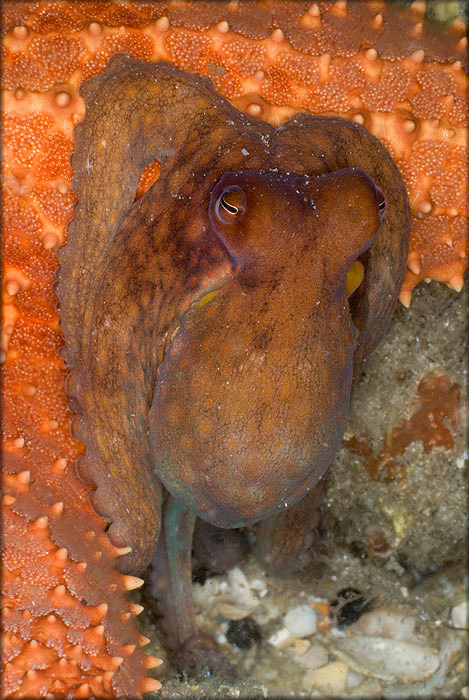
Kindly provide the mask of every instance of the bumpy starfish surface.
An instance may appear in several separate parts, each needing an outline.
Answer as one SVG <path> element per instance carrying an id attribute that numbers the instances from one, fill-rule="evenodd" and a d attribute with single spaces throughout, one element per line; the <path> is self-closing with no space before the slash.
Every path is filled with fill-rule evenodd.
<path id="1" fill-rule="evenodd" d="M 128 551 L 110 544 L 105 524 L 88 502 L 93 488 L 76 475 L 75 462 L 84 449 L 69 433 L 73 416 L 64 391 L 66 371 L 58 352 L 62 343 L 53 285 L 58 264 L 57 249 L 65 240 L 75 201 L 69 160 L 73 149 L 73 129 L 84 117 L 84 101 L 77 95 L 81 82 L 104 71 L 111 55 L 121 52 L 145 61 L 167 60 L 184 71 L 210 76 L 218 92 L 247 114 L 278 125 L 299 111 L 342 116 L 357 122 L 381 139 L 392 154 L 406 182 L 414 216 L 407 273 L 400 298 L 408 306 L 413 288 L 421 279 L 435 278 L 460 291 L 466 266 L 466 112 L 465 23 L 458 19 L 443 31 L 424 19 L 424 3 L 414 2 L 409 10 L 398 10 L 382 2 L 336 2 L 200 3 L 142 2 L 56 2 L 4 3 L 4 216 L 3 359 L 4 363 L 3 602 L 3 688 L 6 697 L 120 697 L 135 697 L 160 686 L 144 674 L 159 660 L 145 656 L 140 648 L 147 640 L 137 632 L 133 620 L 141 609 L 125 600 L 126 591 L 139 586 L 141 580 L 116 573 L 116 558 Z M 157 164 L 145 171 L 142 190 L 159 174 Z"/>

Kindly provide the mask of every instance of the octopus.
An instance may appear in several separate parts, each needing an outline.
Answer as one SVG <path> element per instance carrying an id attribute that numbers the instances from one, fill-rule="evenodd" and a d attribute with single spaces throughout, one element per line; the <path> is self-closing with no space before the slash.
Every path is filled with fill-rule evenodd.
<path id="1" fill-rule="evenodd" d="M 460 290 L 465 266 L 465 26 L 459 19 L 443 33 L 425 21 L 421 2 L 399 11 L 380 3 L 345 3 L 332 3 L 12 3 L 4 8 L 5 171 L 3 583 L 3 686 L 7 696 L 137 697 L 160 686 L 145 673 L 160 662 L 142 651 L 147 641 L 133 623 L 142 608 L 126 600 L 126 591 L 138 587 L 159 539 L 157 561 L 167 567 L 173 601 L 174 635 L 181 644 L 195 634 L 188 593 L 190 543 L 196 515 L 226 528 L 263 519 L 271 533 L 273 515 L 314 494 L 343 434 L 354 373 L 385 332 L 397 294 L 406 305 L 418 280 L 432 277 Z M 352 295 L 351 271 L 357 266 L 364 278 Z M 409 196 L 412 224 L 405 272 L 409 212 L 401 176 Z M 331 347 L 335 372 L 325 371 L 323 359 Z M 214 433 L 226 436 L 210 454 Z M 54 288 L 60 257 L 58 287 L 60 318 Z M 264 436 L 253 450 L 254 435 Z"/>

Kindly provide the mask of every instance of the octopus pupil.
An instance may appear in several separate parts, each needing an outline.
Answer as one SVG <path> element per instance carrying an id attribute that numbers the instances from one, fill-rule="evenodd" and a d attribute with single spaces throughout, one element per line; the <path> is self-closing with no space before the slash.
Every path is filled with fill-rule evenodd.
<path id="1" fill-rule="evenodd" d="M 226 211 L 234 216 L 237 214 L 239 210 L 235 207 L 227 202 L 222 195 L 221 200 L 221 204 Z"/>

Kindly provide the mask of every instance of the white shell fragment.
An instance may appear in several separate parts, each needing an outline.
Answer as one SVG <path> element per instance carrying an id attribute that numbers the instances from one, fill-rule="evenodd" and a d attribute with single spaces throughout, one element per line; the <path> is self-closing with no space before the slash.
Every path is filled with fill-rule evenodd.
<path id="1" fill-rule="evenodd" d="M 282 649 L 287 647 L 292 644 L 295 639 L 286 628 L 281 628 L 272 634 L 269 638 L 268 643 L 277 648 Z"/>
<path id="2" fill-rule="evenodd" d="M 424 679 L 432 675 L 438 668 L 440 663 L 437 651 L 430 647 L 410 642 L 379 637 L 355 637 L 335 640 L 331 648 L 332 653 L 337 657 L 345 662 L 354 670 L 365 675 L 388 681 L 412 682 Z"/>
<path id="3" fill-rule="evenodd" d="M 332 696 L 339 696 L 343 694 L 345 690 L 348 667 L 345 663 L 335 661 L 319 668 L 307 672 L 303 679 L 303 686 L 305 690 L 310 690 L 317 687 L 322 693 Z"/>
<path id="4" fill-rule="evenodd" d="M 292 609 L 287 612 L 284 618 L 284 622 L 285 626 L 292 636 L 299 637 L 306 637 L 314 634 L 317 630 L 317 617 L 315 611 L 307 604 L 303 604 Z"/>
<path id="5" fill-rule="evenodd" d="M 257 597 L 252 591 L 248 581 L 243 571 L 239 567 L 235 567 L 227 572 L 227 576 L 233 601 L 237 607 L 250 611 L 257 607 L 259 603 L 259 599 Z"/>
<path id="6" fill-rule="evenodd" d="M 453 607 L 451 611 L 451 620 L 452 624 L 455 628 L 462 629 L 469 629 L 469 608 L 468 601 L 463 601 L 458 605 Z"/>
<path id="7" fill-rule="evenodd" d="M 212 606 L 214 598 L 218 595 L 220 588 L 219 581 L 215 578 L 208 578 L 203 585 L 198 583 L 194 584 L 192 588 L 194 604 L 197 608 L 205 610 Z"/>

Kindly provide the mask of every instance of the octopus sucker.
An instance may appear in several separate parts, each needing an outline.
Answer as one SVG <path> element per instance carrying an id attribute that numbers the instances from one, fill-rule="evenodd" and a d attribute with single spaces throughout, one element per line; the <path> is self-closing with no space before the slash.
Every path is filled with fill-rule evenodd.
<path id="1" fill-rule="evenodd" d="M 312 174 L 320 179 L 350 167 L 361 169 L 369 179 L 359 183 L 365 193 L 377 184 L 386 196 L 387 215 L 369 247 L 358 254 L 365 276 L 349 300 L 354 326 L 360 330 L 359 341 L 347 363 L 347 384 L 385 331 L 397 293 L 405 306 L 411 303 L 412 290 L 422 279 L 436 279 L 460 291 L 467 266 L 466 159 L 466 108 L 467 68 L 465 24 L 460 18 L 444 29 L 426 19 L 422 2 L 405 9 L 382 3 L 238 3 L 87 3 L 4 3 L 4 102 L 5 108 L 4 259 L 6 264 L 2 348 L 4 399 L 3 579 L 5 586 L 3 623 L 6 648 L 3 682 L 7 697 L 34 696 L 43 688 L 56 697 L 135 697 L 160 686 L 145 673 L 159 662 L 144 656 L 134 622 L 136 611 L 125 597 L 151 553 L 159 525 L 159 483 L 145 477 L 145 487 L 153 494 L 142 511 L 152 524 L 139 544 L 137 510 L 125 520 L 121 501 L 115 512 L 96 471 L 102 440 L 93 417 L 110 406 L 104 401 L 89 409 L 90 379 L 80 366 L 83 328 L 89 328 L 98 293 L 85 275 L 76 299 L 68 304 L 69 318 L 60 319 L 53 287 L 59 263 L 56 249 L 65 242 L 78 195 L 78 212 L 84 201 L 82 185 L 72 185 L 70 161 L 85 113 L 85 96 L 79 97 L 80 85 L 96 86 L 116 52 L 149 64 L 168 61 L 168 70 L 187 75 L 219 105 L 220 98 L 230 101 L 238 122 L 268 134 L 277 132 L 278 171 L 303 182 L 315 163 L 303 168 L 289 140 L 315 123 L 311 114 L 352 121 L 384 143 L 396 163 L 383 158 L 400 199 L 403 193 L 400 171 L 409 197 L 412 217 L 408 263 L 404 270 L 406 234 L 393 237 L 395 247 L 390 251 L 382 234 L 392 199 L 388 185 L 364 163 L 342 164 Z M 166 339 L 160 351 L 133 366 L 129 383 L 147 375 L 160 382 L 172 361 L 188 376 L 183 353 L 195 357 L 191 324 L 217 317 L 217 309 L 230 307 L 228 293 L 234 289 L 233 270 L 243 268 L 243 254 L 228 237 L 220 249 L 204 249 L 210 274 L 200 275 L 201 260 L 190 253 L 200 233 L 195 222 L 181 258 L 192 277 L 180 271 L 177 292 L 159 309 L 157 325 Z M 172 155 L 158 150 L 135 162 L 123 208 L 135 217 L 151 217 L 151 201 Z M 234 518 L 227 493 L 197 493 L 197 478 L 181 457 L 195 448 L 188 436 L 179 455 L 157 442 L 139 446 L 145 457 L 154 451 L 180 461 L 183 477 L 174 483 L 163 475 L 175 503 L 186 483 L 194 487 L 184 499 L 199 514 L 206 506 L 215 522 L 221 505 Z M 250 154 L 228 168 L 244 184 L 261 166 L 267 148 L 254 136 L 242 144 Z M 156 423 L 164 416 L 166 436 L 173 435 L 175 411 L 163 396 L 158 404 L 147 387 L 142 400 Z M 72 271 L 83 244 L 71 232 L 69 252 L 63 247 L 64 263 Z M 81 442 L 70 435 L 73 411 L 82 411 Z M 261 523 L 281 558 L 288 548 L 270 533 L 270 520 Z M 393 261 L 385 292 L 380 277 L 386 256 Z M 242 284 L 254 290 L 253 270 L 243 269 Z M 266 328 L 252 362 L 258 362 L 269 336 Z M 188 181 L 189 168 L 174 179 L 174 191 Z M 288 193 L 291 183 L 281 177 L 274 182 L 279 192 Z M 195 144 L 187 158 L 197 158 L 197 130 L 189 125 Z M 97 270 L 115 258 L 102 251 Z M 174 219 L 185 221 L 185 199 Z M 211 420 L 200 421 L 201 432 L 210 430 Z M 285 490 L 286 500 L 294 504 L 297 494 Z M 68 337 L 62 360 L 62 327 Z M 280 388 L 286 397 L 291 388 L 286 380 Z M 30 666 L 33 651 L 40 663 L 35 669 Z M 67 396 L 63 385 L 73 367 Z M 238 205 L 226 199 L 228 214 Z M 157 377 L 155 369 L 164 357 L 164 366 Z M 127 62 L 120 56 L 109 68 Z M 187 518 L 185 538 L 193 525 Z M 141 293 L 151 300 L 148 286 Z M 274 424 L 265 418 L 265 431 Z M 141 430 L 135 419 L 131 430 Z"/>

